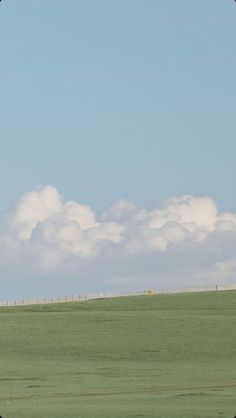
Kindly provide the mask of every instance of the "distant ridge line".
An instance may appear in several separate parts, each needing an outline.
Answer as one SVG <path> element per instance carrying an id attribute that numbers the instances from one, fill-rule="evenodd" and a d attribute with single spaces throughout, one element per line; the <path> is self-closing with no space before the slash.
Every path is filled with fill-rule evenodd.
<path id="1" fill-rule="evenodd" d="M 105 293 L 101 292 L 96 294 L 81 294 L 70 296 L 44 297 L 28 298 L 9 301 L 4 301 L 0 302 L 0 307 L 9 306 L 20 306 L 50 304 L 60 303 L 75 302 L 80 302 L 88 300 L 104 299 L 109 298 L 115 298 L 129 296 L 153 295 L 164 294 L 196 293 L 199 292 L 211 292 L 232 290 L 236 290 L 236 284 L 222 285 L 215 284 L 217 285 L 212 286 L 189 288 L 163 289 L 157 290 L 152 289 L 148 289 L 141 291 L 135 292 L 129 291 L 131 292 L 109 293 L 111 292 Z"/>

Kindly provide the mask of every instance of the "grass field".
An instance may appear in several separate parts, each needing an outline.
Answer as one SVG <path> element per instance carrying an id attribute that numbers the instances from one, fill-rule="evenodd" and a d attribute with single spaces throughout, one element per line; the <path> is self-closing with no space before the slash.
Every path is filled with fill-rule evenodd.
<path id="1" fill-rule="evenodd" d="M 144 296 L 52 305 L 5 308 L 0 308 L 0 413 L 5 418 L 73 418 L 77 417 L 86 418 L 207 418 L 216 417 L 233 418 L 236 413 L 236 291 L 212 293 Z"/>

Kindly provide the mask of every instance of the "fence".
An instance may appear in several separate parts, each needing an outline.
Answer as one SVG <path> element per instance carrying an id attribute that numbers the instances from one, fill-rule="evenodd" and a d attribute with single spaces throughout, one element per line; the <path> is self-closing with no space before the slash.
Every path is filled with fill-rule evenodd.
<path id="1" fill-rule="evenodd" d="M 25 299 L 10 301 L 4 301 L 0 302 L 0 306 L 12 306 L 29 305 L 46 304 L 50 304 L 72 302 L 79 302 L 89 300 L 101 299 L 121 297 L 134 296 L 148 295 L 169 294 L 191 293 L 200 292 L 212 292 L 219 291 L 236 290 L 236 284 L 223 285 L 219 285 L 215 284 L 217 285 L 212 286 L 189 288 L 163 289 L 158 290 L 148 289 L 142 291 L 134 292 L 108 293 L 91 294 L 87 294 L 68 296 L 64 296 L 41 298 Z"/>

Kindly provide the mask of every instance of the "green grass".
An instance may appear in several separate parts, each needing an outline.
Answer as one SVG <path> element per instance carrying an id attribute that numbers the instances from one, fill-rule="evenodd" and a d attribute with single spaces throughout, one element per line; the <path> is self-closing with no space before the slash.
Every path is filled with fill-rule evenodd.
<path id="1" fill-rule="evenodd" d="M 218 417 L 233 418 L 236 413 L 236 291 L 211 293 L 145 296 L 52 305 L 4 308 L 0 308 L 0 413 L 5 418 L 79 418 L 205 418 Z"/>

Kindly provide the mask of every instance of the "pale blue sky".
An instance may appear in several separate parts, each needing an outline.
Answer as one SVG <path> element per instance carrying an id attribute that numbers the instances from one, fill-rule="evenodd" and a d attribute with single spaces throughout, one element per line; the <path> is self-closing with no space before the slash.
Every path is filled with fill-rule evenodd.
<path id="1" fill-rule="evenodd" d="M 0 69 L 1 73 L 0 110 L 1 119 L 0 130 L 1 143 L 0 164 L 0 207 L 4 208 L 19 195 L 40 185 L 50 184 L 56 187 L 66 199 L 75 199 L 101 210 L 117 198 L 124 197 L 139 204 L 147 204 L 167 196 L 178 194 L 210 195 L 223 210 L 236 210 L 236 197 L 234 183 L 236 171 L 235 157 L 236 153 L 235 137 L 236 127 L 235 109 L 236 87 L 235 79 L 236 69 L 236 6 L 233 0 L 168 0 L 83 1 L 77 0 L 3 0 L 0 9 Z"/>
<path id="2" fill-rule="evenodd" d="M 231 0 L 3 0 L 0 4 L 0 245 L 0 298 L 7 298 L 97 291 L 207 285 L 236 282 L 236 195 L 235 190 L 236 162 L 236 3 Z M 123 201 L 110 206 L 122 197 L 135 205 Z M 91 206 L 91 210 L 77 203 Z"/>

